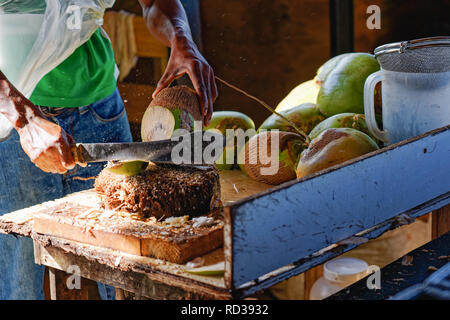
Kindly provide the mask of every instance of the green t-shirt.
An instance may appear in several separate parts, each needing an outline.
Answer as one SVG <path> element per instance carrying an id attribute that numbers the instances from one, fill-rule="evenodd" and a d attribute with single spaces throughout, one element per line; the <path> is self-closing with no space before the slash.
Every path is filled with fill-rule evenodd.
<path id="1" fill-rule="evenodd" d="M 30 99 L 36 105 L 52 107 L 77 107 L 89 105 L 104 98 L 113 93 L 116 87 L 115 66 L 115 61 L 112 46 L 109 40 L 102 35 L 99 27 L 88 41 L 74 51 L 72 55 L 43 77 L 37 85 Z"/>

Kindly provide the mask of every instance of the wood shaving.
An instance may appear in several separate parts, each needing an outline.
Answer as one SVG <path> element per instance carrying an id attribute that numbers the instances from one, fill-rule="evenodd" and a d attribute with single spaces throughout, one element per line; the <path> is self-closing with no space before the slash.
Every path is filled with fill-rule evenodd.
<path id="1" fill-rule="evenodd" d="M 171 227 L 181 227 L 185 225 L 188 221 L 189 220 L 189 216 L 187 215 L 180 217 L 172 217 L 165 219 L 162 223 L 163 225 Z"/>
<path id="2" fill-rule="evenodd" d="M 397 217 L 396 218 L 396 222 L 397 222 L 399 226 L 407 225 L 412 223 L 416 220 L 414 218 L 407 214 L 402 214 Z"/>
<path id="3" fill-rule="evenodd" d="M 191 225 L 195 228 L 203 227 L 204 226 L 208 226 L 214 224 L 215 220 L 211 217 L 203 216 L 199 217 L 197 217 L 192 219 L 193 225 Z"/>
<path id="4" fill-rule="evenodd" d="M 401 263 L 404 266 L 410 266 L 412 265 L 413 257 L 411 256 L 404 256 Z"/>
<path id="5" fill-rule="evenodd" d="M 344 245 L 353 244 L 360 245 L 358 244 L 363 244 L 369 241 L 369 239 L 363 237 L 353 236 L 352 237 L 345 239 L 337 243 L 339 245 Z"/>
<path id="6" fill-rule="evenodd" d="M 186 264 L 186 268 L 190 269 L 195 268 L 196 268 L 200 267 L 204 265 L 205 261 L 203 257 L 198 257 L 190 261 Z"/>
<path id="7" fill-rule="evenodd" d="M 71 179 L 75 180 L 79 180 L 84 181 L 93 180 L 97 178 L 95 177 L 82 177 L 76 176 Z"/>
<path id="8" fill-rule="evenodd" d="M 115 261 L 114 264 L 115 267 L 118 267 L 122 259 L 122 256 L 118 256 Z"/>

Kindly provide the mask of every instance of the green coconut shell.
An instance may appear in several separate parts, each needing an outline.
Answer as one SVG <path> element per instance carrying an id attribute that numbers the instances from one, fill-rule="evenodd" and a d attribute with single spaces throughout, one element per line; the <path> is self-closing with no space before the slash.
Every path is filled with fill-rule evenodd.
<path id="1" fill-rule="evenodd" d="M 177 86 L 166 88 L 160 91 L 156 97 L 150 103 L 149 107 L 154 106 L 159 106 L 167 108 L 171 110 L 174 109 L 179 109 L 188 111 L 191 114 L 195 121 L 203 121 L 203 117 L 201 111 L 200 104 L 196 92 L 192 89 L 187 86 Z"/>
<path id="2" fill-rule="evenodd" d="M 307 149 L 302 152 L 297 167 L 297 178 L 302 178 L 325 169 L 368 153 L 379 149 L 377 144 L 369 136 L 362 132 L 351 128 L 332 128 L 324 131 L 312 141 Z"/>
<path id="3" fill-rule="evenodd" d="M 213 113 L 209 126 L 204 126 L 204 130 L 209 130 L 213 129 L 217 130 L 225 136 L 227 129 L 233 129 L 231 130 L 241 129 L 245 131 L 251 129 L 255 129 L 254 123 L 252 119 L 243 113 L 234 111 L 217 111 Z M 234 168 L 238 168 L 236 159 L 237 157 L 237 150 L 236 141 L 227 141 L 228 146 L 225 147 L 223 152 L 218 161 L 216 161 L 216 165 L 219 170 L 230 170 Z M 231 164 L 226 162 L 226 155 L 234 152 L 234 160 Z"/>
<path id="4" fill-rule="evenodd" d="M 326 119 L 321 122 L 310 132 L 309 137 L 312 140 L 316 138 L 319 134 L 328 129 L 333 128 L 352 128 L 360 131 L 368 135 L 376 141 L 376 138 L 372 136 L 368 129 L 365 119 L 365 117 L 363 114 L 349 113 L 343 113 L 332 116 Z"/>
<path id="5" fill-rule="evenodd" d="M 241 169 L 251 178 L 254 180 L 273 185 L 277 185 L 296 178 L 295 170 L 296 165 L 301 152 L 304 148 L 304 143 L 302 137 L 297 134 L 289 132 L 278 132 L 264 131 L 252 137 L 242 150 L 240 150 L 240 155 L 239 160 Z M 269 168 L 272 164 L 263 164 L 259 156 L 260 152 L 261 141 L 267 141 L 267 156 L 271 159 L 271 144 L 275 139 L 278 139 L 279 150 L 278 151 L 278 170 L 272 174 L 262 174 L 261 168 Z M 256 163 L 251 163 L 251 159 L 255 159 Z"/>
<path id="6" fill-rule="evenodd" d="M 327 117 L 342 113 L 350 112 L 355 113 L 364 113 L 364 87 L 367 76 L 381 69 L 378 62 L 373 55 L 365 53 L 351 53 L 340 59 L 337 64 L 327 75 L 321 86 L 317 99 L 317 104 L 321 112 Z"/>
<path id="7" fill-rule="evenodd" d="M 279 113 L 284 116 L 295 124 L 296 126 L 307 134 L 319 123 L 325 119 L 316 104 L 310 103 L 306 103 L 287 110 L 281 111 Z M 261 132 L 263 130 L 270 130 L 277 129 L 281 131 L 290 132 L 296 133 L 296 130 L 286 121 L 277 115 L 273 114 L 267 118 L 259 128 L 257 132 Z"/>
<path id="8" fill-rule="evenodd" d="M 110 165 L 105 168 L 109 171 L 109 172 L 125 176 L 132 176 L 136 175 L 140 173 L 144 170 L 148 163 L 143 161 L 131 161 L 127 162 L 122 162 L 115 164 Z"/>

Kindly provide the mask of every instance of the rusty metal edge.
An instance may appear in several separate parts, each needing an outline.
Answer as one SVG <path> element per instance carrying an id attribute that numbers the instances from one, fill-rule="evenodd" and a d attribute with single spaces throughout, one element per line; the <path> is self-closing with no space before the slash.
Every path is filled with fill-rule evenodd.
<path id="1" fill-rule="evenodd" d="M 224 250 L 225 271 L 224 275 L 225 287 L 230 290 L 233 290 L 233 244 L 232 223 L 233 223 L 231 210 L 230 207 L 224 207 L 223 211 L 224 223 L 224 230 L 223 228 L 224 236 L 224 242 L 223 246 Z"/>

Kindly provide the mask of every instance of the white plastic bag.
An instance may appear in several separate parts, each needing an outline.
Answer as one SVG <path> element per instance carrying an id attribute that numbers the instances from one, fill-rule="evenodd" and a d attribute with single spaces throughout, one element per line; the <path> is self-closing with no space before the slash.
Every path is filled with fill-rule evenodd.
<path id="1" fill-rule="evenodd" d="M 0 25 L 7 24 L 0 32 L 0 46 L 3 45 L 2 50 L 9 50 L 8 45 L 1 42 L 10 37 L 10 43 L 14 43 L 14 36 L 18 44 L 22 45 L 19 54 L 17 47 L 11 49 L 11 54 L 0 54 L 0 69 L 12 83 L 25 97 L 29 98 L 37 84 L 44 76 L 67 58 L 79 47 L 86 42 L 103 22 L 103 17 L 105 10 L 114 4 L 114 0 L 23 0 L 19 1 L 9 0 L 0 0 Z M 0 115 L 0 140 L 8 135 L 12 127 L 6 119 Z M 25 32 L 19 28 L 24 27 L 24 23 L 20 23 L 21 19 L 35 24 L 35 28 L 39 28 L 39 33 L 32 29 Z M 26 15 L 33 15 L 35 22 L 30 21 Z M 16 54 L 17 58 L 6 61 L 8 57 L 13 57 Z M 8 25 L 15 22 L 16 26 Z M 25 35 L 25 39 L 20 37 Z"/>

